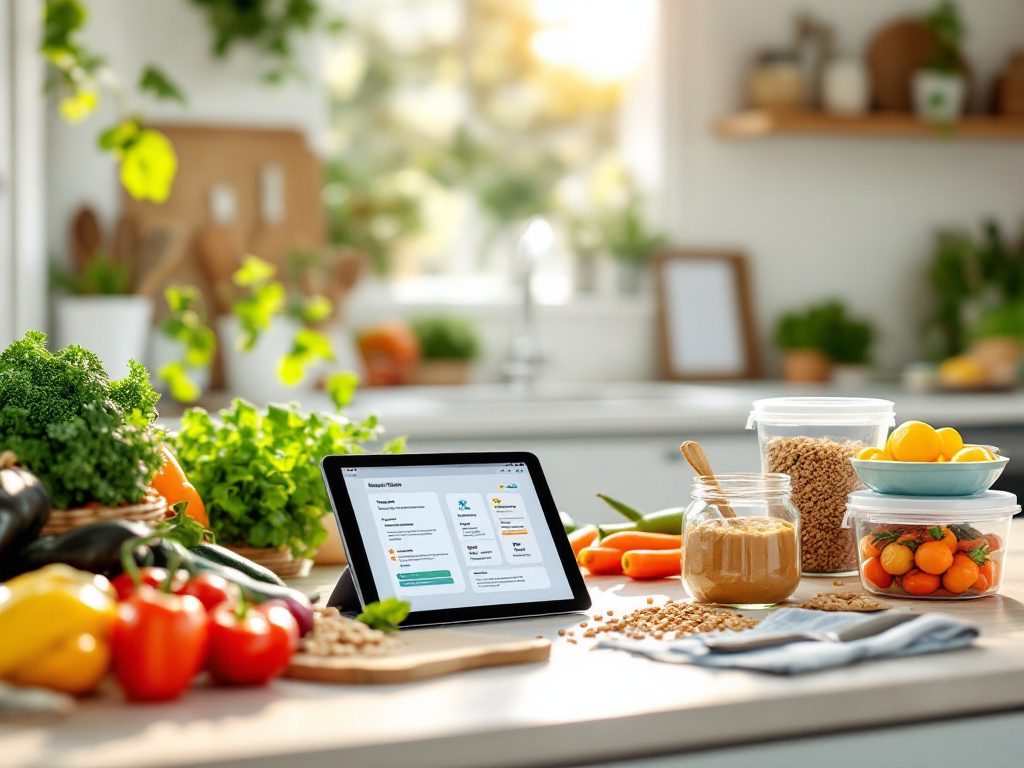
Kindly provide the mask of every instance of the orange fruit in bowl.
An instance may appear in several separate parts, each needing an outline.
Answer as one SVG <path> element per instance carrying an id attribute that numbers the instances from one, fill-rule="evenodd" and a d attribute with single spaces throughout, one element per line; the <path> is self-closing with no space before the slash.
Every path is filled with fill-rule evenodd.
<path id="1" fill-rule="evenodd" d="M 920 462 L 935 462 L 943 453 L 943 443 L 938 431 L 926 423 L 918 421 L 908 421 L 897 427 L 890 436 L 888 453 L 895 461 Z"/>
<path id="2" fill-rule="evenodd" d="M 990 461 L 995 460 L 995 456 L 983 446 L 969 445 L 961 449 L 950 458 L 950 461 L 958 463 L 965 462 L 971 462 Z"/>
<path id="3" fill-rule="evenodd" d="M 942 451 L 939 460 L 945 459 L 948 460 L 964 447 L 963 439 L 957 430 L 951 427 L 944 427 L 936 430 L 942 443 Z"/>
<path id="4" fill-rule="evenodd" d="M 872 460 L 887 461 L 891 460 L 888 454 L 882 449 L 875 447 L 867 447 L 862 449 L 857 453 L 856 458 L 862 460 Z"/>
<path id="5" fill-rule="evenodd" d="M 914 561 L 917 568 L 926 573 L 934 575 L 941 575 L 953 565 L 954 555 L 945 542 L 941 540 L 933 540 L 924 543 L 917 547 L 914 554 Z"/>

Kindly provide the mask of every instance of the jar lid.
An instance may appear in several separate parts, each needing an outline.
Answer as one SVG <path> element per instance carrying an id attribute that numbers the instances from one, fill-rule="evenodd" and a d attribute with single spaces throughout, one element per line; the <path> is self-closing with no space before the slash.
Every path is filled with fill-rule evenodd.
<path id="1" fill-rule="evenodd" d="M 847 511 L 843 523 L 843 527 L 849 527 L 849 520 L 860 517 L 879 521 L 950 522 L 970 522 L 1000 519 L 1011 517 L 1022 510 L 1015 495 L 1008 492 L 991 490 L 970 496 L 959 497 L 923 496 L 901 496 L 881 494 L 868 490 L 849 493 Z"/>
<path id="2" fill-rule="evenodd" d="M 752 429 L 756 424 L 785 425 L 797 426 L 804 425 L 824 425 L 851 426 L 883 424 L 888 427 L 895 426 L 895 405 L 892 401 L 876 398 L 834 397 L 778 397 L 754 401 L 747 424 L 747 429 Z"/>

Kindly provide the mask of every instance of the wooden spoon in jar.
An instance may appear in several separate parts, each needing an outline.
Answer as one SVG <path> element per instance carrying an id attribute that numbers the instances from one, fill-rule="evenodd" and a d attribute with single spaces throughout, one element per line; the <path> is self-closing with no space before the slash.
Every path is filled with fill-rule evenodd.
<path id="1" fill-rule="evenodd" d="M 715 477 L 706 453 L 697 441 L 689 440 L 683 442 L 680 446 L 680 451 L 699 477 L 707 478 L 711 485 L 720 491 L 721 489 Z M 718 507 L 723 517 L 734 518 L 736 513 L 726 504 L 719 504 Z"/>

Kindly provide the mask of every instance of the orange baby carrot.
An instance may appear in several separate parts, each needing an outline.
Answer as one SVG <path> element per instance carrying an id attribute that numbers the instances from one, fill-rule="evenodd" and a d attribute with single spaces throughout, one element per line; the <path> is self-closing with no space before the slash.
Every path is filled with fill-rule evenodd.
<path id="1" fill-rule="evenodd" d="M 597 525 L 589 524 L 581 527 L 568 536 L 574 555 L 578 558 L 581 550 L 593 544 L 599 535 L 599 531 Z"/>
<path id="2" fill-rule="evenodd" d="M 628 551 L 622 555 L 621 564 L 623 573 L 631 578 L 638 579 L 654 579 L 680 575 L 682 553 L 681 549 L 664 549 L 660 550 L 634 550 Z"/>
<path id="3" fill-rule="evenodd" d="M 622 552 L 633 550 L 642 550 L 679 549 L 681 545 L 681 535 L 633 531 L 623 531 L 609 535 L 600 541 L 600 547 L 614 548 Z"/>
<path id="4" fill-rule="evenodd" d="M 584 547 L 578 555 L 578 564 L 586 568 L 592 575 L 613 575 L 622 573 L 622 552 L 617 549 L 600 547 Z"/>

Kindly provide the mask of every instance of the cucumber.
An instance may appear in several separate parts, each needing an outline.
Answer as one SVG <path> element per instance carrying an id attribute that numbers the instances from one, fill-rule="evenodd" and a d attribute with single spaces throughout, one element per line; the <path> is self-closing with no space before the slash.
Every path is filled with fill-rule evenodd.
<path id="1" fill-rule="evenodd" d="M 210 561 L 235 569 L 258 581 L 279 586 L 286 586 L 283 580 L 267 568 L 249 560 L 224 547 L 215 544 L 203 543 L 189 548 L 191 552 L 195 553 Z"/>

